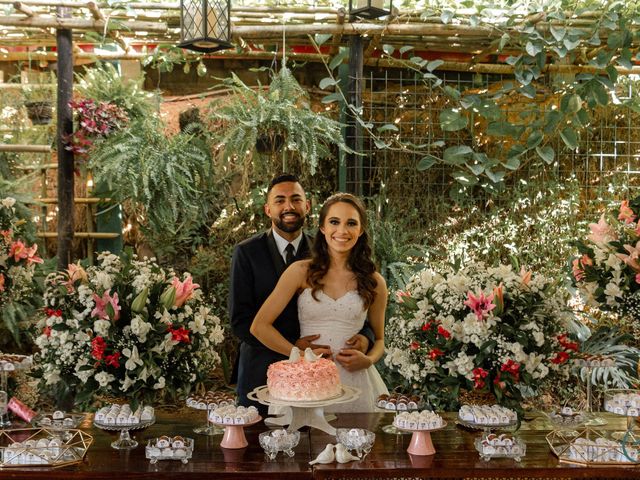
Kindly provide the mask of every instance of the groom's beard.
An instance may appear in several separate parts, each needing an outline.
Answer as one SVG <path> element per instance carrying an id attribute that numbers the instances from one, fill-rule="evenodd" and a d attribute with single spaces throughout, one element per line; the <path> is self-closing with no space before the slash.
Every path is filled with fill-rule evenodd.
<path id="1" fill-rule="evenodd" d="M 304 223 L 305 218 L 301 216 L 294 212 L 286 212 L 287 215 L 292 215 L 292 214 L 297 216 L 297 220 L 294 222 L 285 223 L 282 218 L 284 214 L 277 218 L 274 222 L 277 227 L 282 231 L 288 233 L 292 233 L 297 231 L 301 229 Z"/>

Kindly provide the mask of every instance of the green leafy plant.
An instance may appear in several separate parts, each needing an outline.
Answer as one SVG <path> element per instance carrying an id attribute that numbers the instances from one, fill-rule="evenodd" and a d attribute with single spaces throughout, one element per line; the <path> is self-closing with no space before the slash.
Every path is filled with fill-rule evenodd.
<path id="1" fill-rule="evenodd" d="M 30 212 L 25 212 L 25 206 L 18 203 L 15 198 L 9 196 L 1 198 L 0 205 L 0 319 L 4 328 L 9 331 L 17 345 L 21 347 L 24 324 L 40 305 L 38 284 L 37 279 L 41 274 L 39 266 L 43 261 L 37 253 L 38 245 L 29 240 L 29 234 L 33 229 Z M 8 338 L 4 338 L 2 343 L 7 343 Z"/>
<path id="2" fill-rule="evenodd" d="M 213 106 L 211 115 L 214 121 L 220 121 L 222 125 L 218 132 L 213 132 L 214 140 L 222 145 L 225 158 L 244 159 L 248 152 L 254 152 L 260 149 L 260 143 L 266 144 L 263 150 L 273 155 L 283 147 L 285 152 L 296 155 L 314 174 L 320 159 L 331 155 L 331 146 L 334 145 L 345 151 L 350 151 L 343 140 L 340 123 L 311 109 L 307 94 L 298 83 L 289 69 L 285 65 L 276 73 L 272 73 L 271 83 L 266 90 L 260 86 L 256 89 L 249 87 L 235 74 L 222 83 L 233 91 L 230 101 Z"/>
<path id="3" fill-rule="evenodd" d="M 214 170 L 209 150 L 205 142 L 186 134 L 178 134 L 168 137 L 164 134 L 162 121 L 154 117 L 132 121 L 130 127 L 111 135 L 95 147 L 89 161 L 96 180 L 104 183 L 108 188 L 106 195 L 121 203 L 125 203 L 132 219 L 141 225 L 148 241 L 164 261 L 188 261 L 185 251 L 194 253 L 199 244 L 208 241 L 208 226 L 212 223 L 221 207 L 217 200 L 226 176 Z"/>
<path id="4" fill-rule="evenodd" d="M 413 52 L 414 45 L 381 45 L 382 57 L 396 66 L 412 70 L 424 83 L 426 91 L 433 91 L 438 98 L 437 137 L 431 132 L 418 146 L 405 138 L 414 134 L 392 123 L 376 125 L 365 117 L 368 113 L 346 101 L 341 82 L 333 72 L 347 58 L 344 50 L 325 62 L 329 76 L 320 82 L 321 88 L 336 89 L 324 98 L 325 103 L 343 101 L 377 148 L 418 155 L 417 170 L 427 171 L 436 166 L 444 167 L 452 181 L 449 194 L 456 201 L 472 197 L 479 188 L 497 197 L 503 191 L 508 181 L 527 168 L 545 169 L 555 164 L 563 150 L 574 151 L 579 145 L 581 136 L 601 107 L 619 108 L 612 104 L 612 94 L 619 77 L 619 69 L 631 70 L 636 36 L 634 29 L 638 13 L 637 4 L 613 1 L 597 5 L 590 1 L 564 2 L 509 2 L 509 6 L 499 6 L 489 0 L 460 3 L 446 2 L 425 5 L 420 14 L 422 20 L 437 27 L 455 23 L 452 29 L 483 28 L 490 43 L 479 56 L 492 52 L 505 52 L 507 67 L 512 68 L 513 76 L 486 88 L 460 88 L 445 84 L 436 71 L 446 63 L 442 58 L 425 58 Z M 556 71 L 565 72 L 562 82 L 549 82 L 548 74 Z M 319 35 L 315 37 L 317 53 L 321 54 L 320 45 L 331 36 Z M 514 105 L 519 108 L 515 113 L 509 111 Z M 477 60 L 470 61 L 470 70 Z"/>
<path id="5" fill-rule="evenodd" d="M 83 98 L 116 105 L 125 111 L 131 119 L 142 118 L 152 115 L 159 102 L 158 96 L 154 93 L 143 90 L 142 85 L 144 78 L 125 80 L 111 63 L 99 63 L 97 67 L 86 69 L 83 75 L 77 75 L 75 89 L 76 93 Z"/>

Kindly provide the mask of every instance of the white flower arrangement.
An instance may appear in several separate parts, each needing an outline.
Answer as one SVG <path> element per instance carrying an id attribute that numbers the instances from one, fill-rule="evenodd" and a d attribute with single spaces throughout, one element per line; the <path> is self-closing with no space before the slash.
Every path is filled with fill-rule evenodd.
<path id="1" fill-rule="evenodd" d="M 630 201 L 622 201 L 616 211 L 603 214 L 597 223 L 588 224 L 591 232 L 585 239 L 575 242 L 581 255 L 572 259 L 572 270 L 573 280 L 586 305 L 615 313 L 632 319 L 637 323 L 640 317 L 640 197 Z"/>
<path id="2" fill-rule="evenodd" d="M 97 393 L 148 401 L 161 389 L 172 395 L 186 394 L 196 382 L 204 380 L 221 358 L 214 348 L 223 342 L 223 327 L 210 306 L 205 304 L 201 291 L 188 273 L 181 278 L 172 271 L 163 269 L 153 260 L 141 260 L 129 253 L 118 256 L 106 252 L 98 255 L 98 265 L 85 269 L 75 263 L 66 270 L 47 276 L 44 313 L 37 324 L 36 344 L 40 349 L 36 362 L 42 386 L 52 390 L 58 399 L 73 391 L 78 403 L 86 403 Z"/>
<path id="3" fill-rule="evenodd" d="M 399 312 L 388 321 L 385 338 L 388 346 L 385 364 L 414 388 L 427 396 L 432 404 L 449 410 L 457 408 L 459 390 L 490 392 L 504 405 L 516 407 L 521 403 L 524 392 L 533 392 L 543 379 L 556 372 L 564 371 L 569 359 L 579 348 L 563 331 L 563 327 L 572 315 L 567 306 L 567 293 L 554 281 L 541 275 L 535 275 L 523 269 L 518 274 L 509 264 L 491 268 L 480 263 L 458 270 L 449 266 L 440 271 L 425 269 L 411 279 L 405 292 L 398 292 Z"/>

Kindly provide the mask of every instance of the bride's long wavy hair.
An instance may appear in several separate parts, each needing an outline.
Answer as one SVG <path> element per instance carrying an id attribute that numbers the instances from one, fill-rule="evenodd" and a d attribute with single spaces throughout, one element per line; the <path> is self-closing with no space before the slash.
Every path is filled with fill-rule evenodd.
<path id="1" fill-rule="evenodd" d="M 331 206 L 337 203 L 346 203 L 354 207 L 359 214 L 362 233 L 350 253 L 347 262 L 349 269 L 354 273 L 357 283 L 357 290 L 363 301 L 365 308 L 369 307 L 374 301 L 377 283 L 373 275 L 377 269 L 372 259 L 372 250 L 369 243 L 369 236 L 367 230 L 368 224 L 365 205 L 358 197 L 347 193 L 338 193 L 333 195 L 326 200 L 319 213 L 319 225 L 324 226 L 328 212 Z M 323 279 L 329 270 L 330 258 L 327 242 L 322 232 L 318 231 L 313 243 L 311 251 L 311 261 L 308 268 L 307 280 L 312 290 L 313 299 L 317 300 L 316 293 L 323 288 Z"/>

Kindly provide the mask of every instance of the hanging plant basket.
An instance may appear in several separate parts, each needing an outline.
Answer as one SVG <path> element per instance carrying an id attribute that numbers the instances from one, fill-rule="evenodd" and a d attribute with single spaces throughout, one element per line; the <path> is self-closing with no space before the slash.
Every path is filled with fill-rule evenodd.
<path id="1" fill-rule="evenodd" d="M 261 154 L 271 154 L 276 152 L 280 150 L 284 144 L 285 138 L 283 134 L 275 132 L 269 132 L 261 134 L 257 137 L 256 142 L 256 151 Z"/>
<path id="2" fill-rule="evenodd" d="M 49 124 L 53 116 L 53 107 L 51 101 L 34 101 L 32 102 L 26 102 L 25 105 L 27 112 L 28 117 L 34 125 L 44 125 Z"/>

